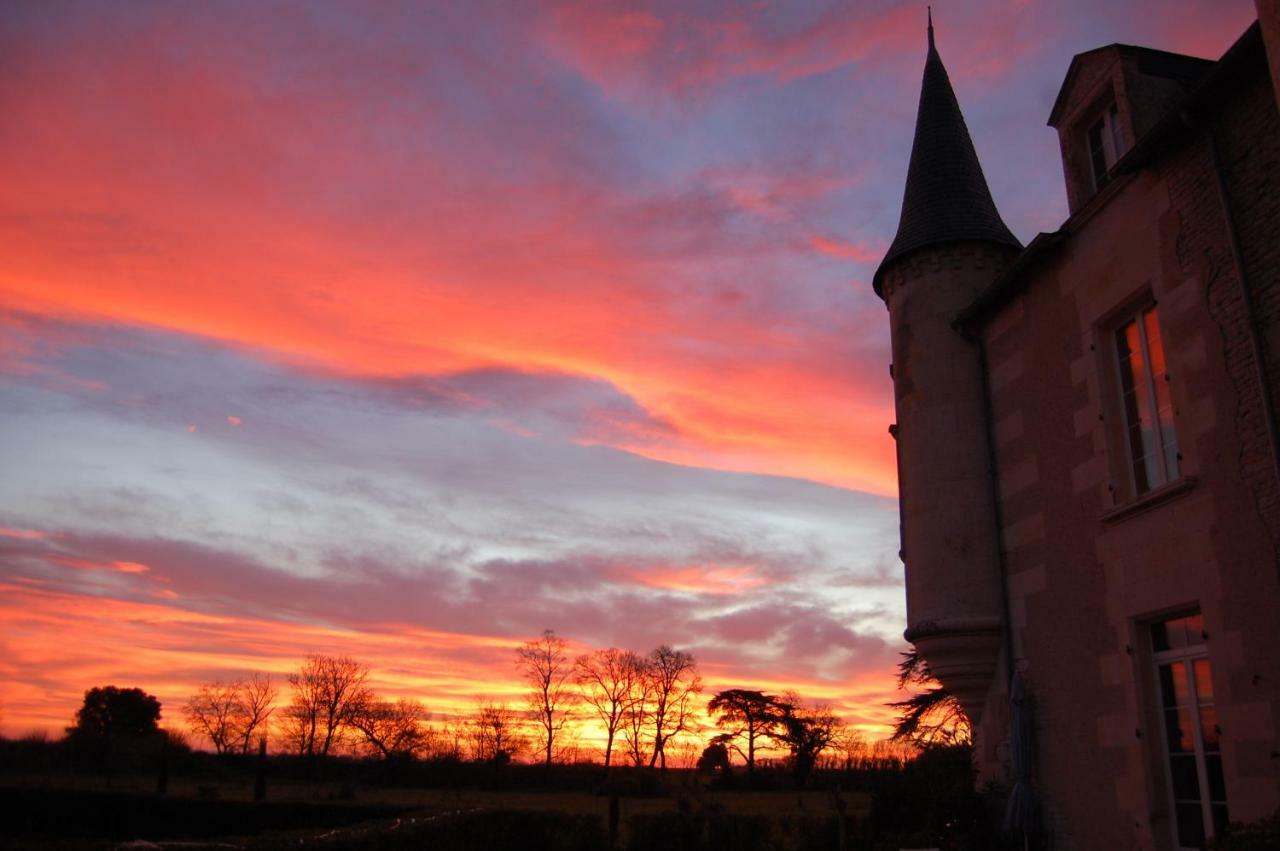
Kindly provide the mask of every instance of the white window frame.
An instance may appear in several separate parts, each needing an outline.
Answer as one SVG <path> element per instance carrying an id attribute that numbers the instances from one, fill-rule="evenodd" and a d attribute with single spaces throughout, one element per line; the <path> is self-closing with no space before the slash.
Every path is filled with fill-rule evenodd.
<path id="1" fill-rule="evenodd" d="M 1161 743 L 1160 749 L 1170 817 L 1169 824 L 1174 846 L 1182 851 L 1198 851 L 1201 845 L 1181 845 L 1180 841 L 1172 755 L 1169 750 L 1169 732 L 1167 728 L 1167 709 L 1164 705 L 1160 671 L 1162 664 L 1185 664 L 1187 673 L 1188 704 L 1193 715 L 1191 728 L 1202 822 L 1205 841 L 1212 840 L 1216 835 L 1205 747 L 1199 717 L 1201 707 L 1195 673 L 1195 660 L 1209 660 L 1207 643 L 1202 642 L 1156 652 L 1152 644 L 1151 670 Z M 1160 623 L 1169 623 L 1188 616 L 1184 615 L 1147 624 L 1149 641 L 1151 628 Z M 1218 704 L 1216 692 L 1212 704 L 1216 708 Z M 1217 754 L 1221 760 L 1221 742 Z M 1212 664 L 1208 669 L 1212 678 Z"/>
<path id="2" fill-rule="evenodd" d="M 1131 498 L 1142 496 L 1181 477 L 1181 456 L 1175 423 L 1171 422 L 1173 434 L 1171 444 L 1166 442 L 1159 416 L 1160 409 L 1157 385 L 1158 380 L 1153 373 L 1150 342 L 1144 320 L 1148 313 L 1153 314 L 1156 325 L 1160 327 L 1158 305 L 1152 301 L 1145 301 L 1109 325 L 1108 346 L 1118 404 L 1124 454 L 1123 462 Z M 1135 423 L 1130 420 L 1130 411 L 1125 398 L 1125 380 L 1124 371 L 1128 368 L 1122 362 L 1118 339 L 1119 333 L 1131 323 L 1137 328 L 1143 368 L 1142 375 L 1133 377 L 1134 383 L 1141 382 L 1150 401 L 1153 419 L 1151 428 L 1155 445 L 1151 449 L 1155 459 L 1155 477 L 1148 475 L 1145 488 L 1140 486 L 1135 465 L 1133 434 Z M 1165 365 L 1164 381 L 1168 384 L 1168 362 L 1162 327 L 1160 336 L 1161 358 Z M 1170 417 L 1175 416 L 1170 399 Z M 1171 388 L 1165 390 L 1171 394 Z"/>
<path id="3" fill-rule="evenodd" d="M 1094 191 L 1099 190 L 1109 182 L 1112 169 L 1126 151 L 1124 139 L 1120 124 L 1117 104 L 1112 100 L 1102 110 L 1098 117 L 1085 125 L 1084 142 Z M 1103 167 L 1100 174 L 1094 154 L 1095 150 L 1093 139 L 1095 128 L 1099 130 Z"/>

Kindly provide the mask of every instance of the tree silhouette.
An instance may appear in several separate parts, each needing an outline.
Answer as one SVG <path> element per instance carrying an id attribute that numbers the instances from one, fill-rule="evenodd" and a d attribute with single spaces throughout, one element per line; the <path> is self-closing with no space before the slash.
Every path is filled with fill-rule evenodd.
<path id="1" fill-rule="evenodd" d="M 927 687 L 904 700 L 888 703 L 900 713 L 894 723 L 893 741 L 906 742 L 921 748 L 937 745 L 970 744 L 972 739 L 971 725 L 960 703 L 945 687 L 938 683 L 922 656 L 914 649 L 901 654 L 904 658 L 899 664 L 898 687 L 903 690 L 911 686 Z"/>
<path id="2" fill-rule="evenodd" d="M 711 773 L 718 771 L 729 772 L 730 768 L 729 752 L 724 741 L 724 734 L 715 737 L 703 750 L 697 762 L 697 769 L 702 772 Z"/>
<path id="3" fill-rule="evenodd" d="M 239 680 L 239 692 L 240 710 L 237 737 L 241 752 L 248 754 L 252 748 L 255 735 L 265 736 L 270 719 L 275 710 L 275 702 L 278 696 L 278 691 L 269 677 L 254 673 L 246 680 Z"/>
<path id="4" fill-rule="evenodd" d="M 581 689 L 581 699 L 592 708 L 603 724 L 606 732 L 606 745 L 604 755 L 604 766 L 610 767 L 615 738 L 625 722 L 627 715 L 641 695 L 636 683 L 644 674 L 644 663 L 635 653 L 611 647 L 580 656 L 575 662 L 575 679 Z"/>
<path id="5" fill-rule="evenodd" d="M 293 695 L 285 714 L 287 723 L 286 736 L 299 754 L 304 756 L 327 755 L 348 729 L 353 711 L 371 698 L 365 685 L 369 672 L 366 666 L 348 657 L 336 657 L 312 654 L 307 656 L 300 670 L 287 678 Z"/>
<path id="6" fill-rule="evenodd" d="M 182 708 L 191 730 L 209 739 L 217 753 L 235 752 L 248 753 L 255 733 L 261 734 L 274 710 L 274 702 L 278 693 L 269 678 L 254 674 L 250 678 L 202 685 Z"/>
<path id="7" fill-rule="evenodd" d="M 527 741 L 520 731 L 520 721 L 516 712 L 505 705 L 485 703 L 478 707 L 468 724 L 471 756 L 474 761 L 489 762 L 499 765 L 510 761 L 527 747 Z"/>
<path id="8" fill-rule="evenodd" d="M 352 709 L 349 721 L 350 726 L 361 734 L 365 748 L 372 753 L 387 759 L 397 756 L 417 756 L 430 747 L 434 738 L 433 731 L 426 725 L 429 715 L 425 706 L 417 701 L 402 698 L 394 702 L 375 699 L 370 691 L 367 700 Z"/>
<path id="9" fill-rule="evenodd" d="M 754 772 L 756 745 L 758 739 L 774 731 L 779 723 L 781 713 L 775 698 L 758 691 L 743 689 L 728 689 L 715 694 L 708 703 L 708 712 L 717 713 L 716 725 L 728 732 L 715 738 L 738 751 L 745 759 L 748 773 Z M 744 735 L 746 742 L 745 752 L 733 742 Z"/>
<path id="10" fill-rule="evenodd" d="M 623 734 L 628 756 L 635 767 L 644 766 L 648 761 L 648 730 L 653 711 L 653 701 L 655 694 L 655 683 L 650 671 L 650 659 L 637 656 L 638 674 L 634 680 L 623 719 Z"/>
<path id="11" fill-rule="evenodd" d="M 183 707 L 183 711 L 192 730 L 208 739 L 218 754 L 227 753 L 235 733 L 235 716 L 239 707 L 234 683 L 216 682 L 200 686 L 196 694 L 191 697 Z"/>
<path id="12" fill-rule="evenodd" d="M 94 687 L 85 692 L 83 704 L 75 716 L 75 724 L 66 730 L 73 739 L 92 741 L 101 741 L 119 738 L 143 738 L 159 733 L 158 721 L 161 715 L 161 705 L 158 699 L 138 688 L 121 689 L 114 686 Z"/>
<path id="13" fill-rule="evenodd" d="M 556 738 L 570 718 L 569 709 L 577 697 L 571 686 L 574 669 L 567 653 L 567 642 L 548 629 L 540 637 L 527 642 L 517 649 L 517 665 L 530 687 L 528 702 L 538 724 L 545 764 L 552 764 Z"/>
<path id="14" fill-rule="evenodd" d="M 663 645 L 650 653 L 645 669 L 652 696 L 651 724 L 653 747 L 649 761 L 650 768 L 659 763 L 664 771 L 666 767 L 665 748 L 670 739 L 688 730 L 693 714 L 693 699 L 701 690 L 701 683 L 692 654 Z"/>
<path id="15" fill-rule="evenodd" d="M 797 784 L 803 787 L 822 753 L 835 739 L 843 727 L 842 723 L 827 706 L 805 708 L 795 692 L 790 692 L 774 701 L 779 711 L 777 731 L 770 735 L 777 742 L 789 749 Z"/>

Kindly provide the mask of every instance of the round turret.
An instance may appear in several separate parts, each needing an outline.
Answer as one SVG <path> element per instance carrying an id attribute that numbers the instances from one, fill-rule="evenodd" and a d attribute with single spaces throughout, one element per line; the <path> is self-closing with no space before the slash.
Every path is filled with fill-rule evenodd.
<path id="1" fill-rule="evenodd" d="M 992 683 L 1004 632 L 999 545 L 990 463 L 982 351 L 953 327 L 956 318 L 1022 249 L 997 212 L 949 80 L 935 46 L 930 21 L 928 53 L 899 230 L 873 281 L 877 293 L 885 300 L 891 322 L 903 555 L 906 571 L 908 626 L 905 634 L 976 725 Z"/>

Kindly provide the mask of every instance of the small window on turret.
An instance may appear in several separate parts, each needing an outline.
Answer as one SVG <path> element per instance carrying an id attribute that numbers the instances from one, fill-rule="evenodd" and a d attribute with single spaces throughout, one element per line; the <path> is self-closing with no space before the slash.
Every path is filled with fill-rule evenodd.
<path id="1" fill-rule="evenodd" d="M 1086 135 L 1086 141 L 1092 173 L 1094 191 L 1101 189 L 1111 179 L 1111 171 L 1115 164 L 1126 151 L 1123 136 L 1121 131 L 1117 107 L 1113 101 L 1088 128 Z"/>

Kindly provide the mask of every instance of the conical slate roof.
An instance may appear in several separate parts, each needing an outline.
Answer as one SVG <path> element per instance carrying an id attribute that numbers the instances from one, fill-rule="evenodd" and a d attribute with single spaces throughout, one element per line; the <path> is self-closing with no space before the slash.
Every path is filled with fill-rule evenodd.
<path id="1" fill-rule="evenodd" d="M 928 31 L 928 52 L 924 70 L 915 134 L 897 234 L 873 279 L 874 290 L 881 296 L 881 274 L 896 259 L 918 248 L 939 243 L 964 240 L 988 241 L 1018 249 L 1023 248 L 1000 217 L 992 198 L 947 73 L 936 49 L 930 20 Z"/>

